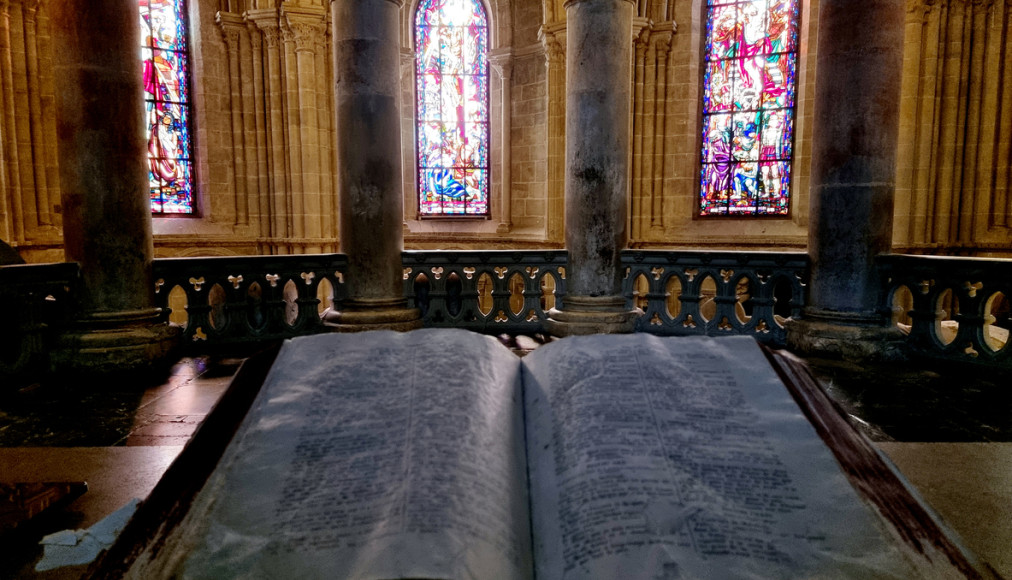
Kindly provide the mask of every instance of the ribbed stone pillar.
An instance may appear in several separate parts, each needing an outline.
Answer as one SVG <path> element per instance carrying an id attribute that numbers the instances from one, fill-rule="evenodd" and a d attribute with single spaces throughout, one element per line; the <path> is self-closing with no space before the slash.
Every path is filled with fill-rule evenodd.
<path id="1" fill-rule="evenodd" d="M 629 175 L 628 167 L 633 3 L 629 0 L 568 0 L 565 4 L 567 15 L 565 204 L 566 244 L 569 254 L 567 274 L 567 291 L 561 310 L 551 309 L 546 325 L 551 333 L 560 336 L 579 334 L 632 332 L 639 310 L 628 310 L 622 292 L 622 273 L 619 255 L 627 240 L 626 224 Z"/>
<path id="2" fill-rule="evenodd" d="M 332 14 L 335 78 L 338 174 L 337 185 L 340 213 L 340 249 L 348 258 L 347 285 L 348 298 L 340 310 L 327 317 L 327 323 L 341 331 L 379 329 L 407 330 L 422 326 L 418 309 L 408 309 L 404 297 L 401 253 L 403 248 L 403 210 L 399 96 L 400 86 L 400 60 L 398 26 L 401 0 L 336 0 L 331 3 Z"/>
<path id="3" fill-rule="evenodd" d="M 140 35 L 136 0 L 67 0 L 49 4 L 55 58 L 57 136 L 66 259 L 79 262 L 83 278 L 82 291 L 79 297 L 80 316 L 75 327 L 61 338 L 52 359 L 56 368 L 102 372 L 140 370 L 166 358 L 178 337 L 180 329 L 159 322 L 159 310 L 155 308 L 152 274 L 153 248 L 147 174 L 147 148 L 141 68 L 139 57 Z"/>
<path id="4" fill-rule="evenodd" d="M 889 343 L 897 334 L 886 326 L 888 319 L 878 310 L 881 286 L 874 264 L 875 256 L 890 251 L 891 243 L 904 26 L 904 2 L 900 0 L 867 0 L 856 10 L 852 0 L 823 0 L 820 4 L 815 109 L 810 198 L 809 251 L 812 266 L 807 305 L 799 321 L 793 321 L 788 330 L 789 346 L 805 352 L 841 355 L 849 358 L 889 355 Z"/>

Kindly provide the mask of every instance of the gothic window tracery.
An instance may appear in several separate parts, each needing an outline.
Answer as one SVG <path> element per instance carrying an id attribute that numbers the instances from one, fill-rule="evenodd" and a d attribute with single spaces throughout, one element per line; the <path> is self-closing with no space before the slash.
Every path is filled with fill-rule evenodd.
<path id="1" fill-rule="evenodd" d="M 490 183 L 489 142 L 489 72 L 488 61 L 489 29 L 486 11 L 480 0 L 421 0 L 414 14 L 415 49 L 417 185 L 420 215 L 424 217 L 451 216 L 488 216 Z"/>
<path id="2" fill-rule="evenodd" d="M 194 214 L 194 200 L 192 182 L 192 147 L 190 125 L 191 118 L 188 51 L 188 39 L 185 0 L 139 0 L 142 44 L 141 51 L 142 56 L 148 143 L 148 169 L 152 215 Z"/>
<path id="3" fill-rule="evenodd" d="M 707 0 L 707 11 L 704 72 L 701 183 L 699 213 L 705 215 L 788 216 L 791 181 L 799 11 L 799 0 Z"/>

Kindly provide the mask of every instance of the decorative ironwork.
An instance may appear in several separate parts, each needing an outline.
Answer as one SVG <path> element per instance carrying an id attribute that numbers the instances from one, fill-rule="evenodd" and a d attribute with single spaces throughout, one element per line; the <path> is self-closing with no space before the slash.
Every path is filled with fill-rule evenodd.
<path id="1" fill-rule="evenodd" d="M 1012 262 L 998 259 L 895 255 L 880 256 L 876 262 L 885 285 L 882 315 L 891 316 L 893 323 L 908 334 L 907 344 L 912 353 L 919 356 L 974 364 L 1012 368 L 1012 348 L 1009 344 L 1012 325 L 1010 310 L 1012 303 Z"/>
<path id="2" fill-rule="evenodd" d="M 343 272 L 346 266 L 344 254 L 314 256 L 265 256 L 155 259 L 154 276 L 163 281 L 155 297 L 157 306 L 184 328 L 183 343 L 192 350 L 222 345 L 249 343 L 316 333 L 325 330 L 319 314 L 329 296 L 320 297 L 320 286 L 325 279 L 332 291 L 334 303 L 343 300 Z"/>
<path id="3" fill-rule="evenodd" d="M 338 309 L 344 297 L 345 255 L 311 255 L 156 259 L 154 263 L 155 300 L 166 316 L 183 327 L 186 351 L 196 353 L 326 331 L 320 316 L 330 300 Z M 784 319 L 801 313 L 809 260 L 804 253 L 658 251 L 628 250 L 621 255 L 626 272 L 624 291 L 629 305 L 643 308 L 636 330 L 661 335 L 748 335 L 775 347 L 785 345 Z M 889 255 L 878 259 L 883 288 L 880 310 L 908 333 L 909 352 L 915 356 L 999 368 L 1012 368 L 1010 299 L 1012 295 L 1012 262 L 1007 260 Z M 412 305 L 421 309 L 425 326 L 463 328 L 489 334 L 543 334 L 547 310 L 565 305 L 567 252 L 560 250 L 538 251 L 416 251 L 403 253 L 404 293 Z M 80 275 L 77 263 L 0 266 L 0 301 L 8 331 L 0 335 L 0 377 L 45 373 L 53 340 L 77 318 Z"/>
<path id="4" fill-rule="evenodd" d="M 797 315 L 804 304 L 804 281 L 807 277 L 808 257 L 803 253 L 654 251 L 630 250 L 622 253 L 622 260 L 628 271 L 624 290 L 632 305 L 642 306 L 644 313 L 637 322 L 637 331 L 663 335 L 711 335 L 746 334 L 770 345 L 783 346 L 786 342 L 785 319 Z"/>

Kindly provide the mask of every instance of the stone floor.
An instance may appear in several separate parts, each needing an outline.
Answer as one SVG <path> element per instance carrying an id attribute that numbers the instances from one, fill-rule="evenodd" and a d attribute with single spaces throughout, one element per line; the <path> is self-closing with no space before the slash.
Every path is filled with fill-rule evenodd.
<path id="1" fill-rule="evenodd" d="M 89 491 L 63 509 L 41 517 L 29 527 L 0 538 L 0 578 L 79 578 L 83 566 L 35 574 L 32 567 L 42 553 L 37 541 L 43 534 L 62 529 L 87 527 L 135 497 L 144 498 L 228 385 L 241 359 L 198 357 L 182 359 L 165 379 L 147 385 L 111 381 L 106 384 L 85 384 L 73 379 L 0 390 L 0 479 L 10 481 L 89 481 Z M 1006 578 L 1012 578 L 1012 377 L 977 371 L 921 365 L 862 365 L 812 358 L 808 363 L 827 390 L 860 427 L 887 454 L 935 510 L 961 535 L 965 543 Z M 503 341 L 518 351 L 531 351 L 543 341 L 539 338 L 517 337 Z"/>

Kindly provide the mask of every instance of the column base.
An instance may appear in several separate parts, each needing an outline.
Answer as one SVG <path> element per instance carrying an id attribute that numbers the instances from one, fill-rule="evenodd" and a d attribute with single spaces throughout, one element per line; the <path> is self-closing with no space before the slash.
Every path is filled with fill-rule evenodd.
<path id="1" fill-rule="evenodd" d="M 568 295 L 564 298 L 565 308 L 561 310 L 553 308 L 547 312 L 548 317 L 544 323 L 549 334 L 559 337 L 578 335 L 633 333 L 638 317 L 642 315 L 642 309 L 627 310 L 625 297 L 617 296 L 593 297 Z"/>
<path id="2" fill-rule="evenodd" d="M 50 368 L 56 373 L 72 373 L 92 375 L 152 374 L 165 371 L 174 361 L 172 356 L 179 343 L 181 328 L 166 322 L 160 322 L 161 309 L 146 309 L 137 311 L 104 313 L 95 313 L 79 321 L 58 337 L 49 358 Z"/>
<path id="3" fill-rule="evenodd" d="M 807 355 L 858 361 L 899 361 L 907 358 L 904 349 L 905 333 L 893 326 L 883 325 L 882 318 L 874 314 L 835 313 L 817 310 L 803 310 L 801 319 L 791 319 L 785 322 L 787 346 L 790 350 Z"/>
<path id="4" fill-rule="evenodd" d="M 338 332 L 358 332 L 372 330 L 391 330 L 403 332 L 422 328 L 421 311 L 416 308 L 406 308 L 407 302 L 403 299 L 359 299 L 355 300 L 345 300 L 341 311 L 331 310 L 325 313 L 323 317 L 324 325 Z"/>

